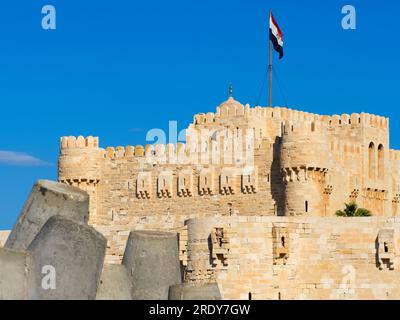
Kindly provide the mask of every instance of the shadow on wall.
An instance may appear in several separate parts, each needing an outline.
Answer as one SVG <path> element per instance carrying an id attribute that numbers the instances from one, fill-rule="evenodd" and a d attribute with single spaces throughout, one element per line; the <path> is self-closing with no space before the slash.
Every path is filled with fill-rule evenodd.
<path id="1" fill-rule="evenodd" d="M 284 188 L 281 173 L 281 168 L 280 164 L 281 160 L 280 158 L 281 138 L 277 136 L 273 145 L 273 159 L 271 167 L 271 180 L 270 178 L 272 198 L 274 199 L 275 203 L 275 214 L 278 216 L 284 216 L 285 212 L 285 193 L 283 192 Z"/>

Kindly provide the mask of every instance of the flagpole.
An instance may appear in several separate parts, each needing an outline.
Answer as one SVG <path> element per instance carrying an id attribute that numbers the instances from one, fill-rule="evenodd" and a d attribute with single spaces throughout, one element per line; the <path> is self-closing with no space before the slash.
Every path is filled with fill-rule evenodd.
<path id="1" fill-rule="evenodd" d="M 268 34 L 269 44 L 269 106 L 272 107 L 273 107 L 272 87 L 272 80 L 273 82 L 272 73 L 272 67 L 273 69 L 272 62 L 272 42 L 270 38 L 270 34 Z M 271 19 L 271 14 L 272 12 L 270 11 L 269 19 Z"/>

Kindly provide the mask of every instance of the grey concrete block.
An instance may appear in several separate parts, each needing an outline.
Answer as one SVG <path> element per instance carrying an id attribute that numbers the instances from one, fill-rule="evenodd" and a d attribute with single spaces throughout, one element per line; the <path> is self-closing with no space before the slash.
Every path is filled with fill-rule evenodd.
<path id="1" fill-rule="evenodd" d="M 62 299 L 74 299 L 78 300 L 95 299 L 98 286 L 102 270 L 106 247 L 106 239 L 99 233 L 91 227 L 65 218 L 60 216 L 52 216 L 45 224 L 27 250 L 32 252 L 33 258 L 32 275 L 29 290 L 29 299 L 36 299 L 53 300 Z M 42 286 L 44 279 L 51 274 L 46 274 L 43 268 L 49 268 L 49 266 L 55 270 L 55 288 L 50 288 Z"/>
<path id="2" fill-rule="evenodd" d="M 174 233 L 143 231 L 132 231 L 129 236 L 122 263 L 127 267 L 128 274 L 132 282 L 132 298 L 136 300 L 168 300 L 169 286 L 181 283 L 181 276 L 178 247 L 178 235 Z"/>
<path id="3" fill-rule="evenodd" d="M 14 227 L 5 244 L 6 248 L 21 250 L 25 250 L 30 244 L 35 237 L 49 218 L 55 215 L 60 215 L 75 221 L 87 223 L 88 219 L 88 215 L 89 197 L 87 193 L 77 188 L 60 183 L 44 180 L 39 180 L 33 187 L 31 192 L 26 202 Z"/>
<path id="4" fill-rule="evenodd" d="M 32 258 L 31 254 L 27 252 L 4 249 L 0 249 L 0 300 L 23 300 L 28 298 L 29 273 L 32 262 Z"/>
<path id="5" fill-rule="evenodd" d="M 183 284 L 171 286 L 169 292 L 169 300 L 221 300 L 222 298 L 217 283 L 211 284 Z"/>
<path id="6" fill-rule="evenodd" d="M 103 269 L 99 286 L 97 291 L 96 300 L 132 300 L 131 292 L 132 290 L 131 282 L 128 276 L 128 273 L 126 267 L 122 265 L 112 264 L 105 264 Z"/>

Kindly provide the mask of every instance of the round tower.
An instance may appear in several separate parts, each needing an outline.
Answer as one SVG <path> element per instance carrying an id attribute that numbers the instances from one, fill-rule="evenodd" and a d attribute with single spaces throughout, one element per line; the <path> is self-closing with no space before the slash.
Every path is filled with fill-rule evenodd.
<path id="1" fill-rule="evenodd" d="M 68 137 L 62 137 L 60 141 L 60 153 L 58 171 L 58 180 L 63 183 L 78 187 L 87 192 L 90 196 L 89 205 L 89 222 L 93 222 L 96 215 L 97 191 L 97 186 L 101 179 L 102 169 L 104 161 L 104 150 L 99 148 L 99 142 L 98 137 L 92 137 L 90 136 L 86 138 L 79 136 L 78 138 L 72 136 Z"/>
<path id="2" fill-rule="evenodd" d="M 328 140 L 321 123 L 311 122 L 296 124 L 287 121 L 283 126 L 283 132 L 281 148 L 281 167 L 285 188 L 285 216 L 304 215 L 322 216 L 326 214 L 327 200 L 324 195 L 325 190 L 328 186 L 327 179 L 327 175 L 331 167 L 331 161 Z"/>

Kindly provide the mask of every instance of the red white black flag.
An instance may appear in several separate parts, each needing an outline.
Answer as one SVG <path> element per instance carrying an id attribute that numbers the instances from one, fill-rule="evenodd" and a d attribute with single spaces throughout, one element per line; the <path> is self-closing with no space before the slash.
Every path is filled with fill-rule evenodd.
<path id="1" fill-rule="evenodd" d="M 270 14 L 270 41 L 272 41 L 273 46 L 275 50 L 279 53 L 279 59 L 282 59 L 283 55 L 283 36 L 281 31 L 273 16 L 272 11 Z"/>

